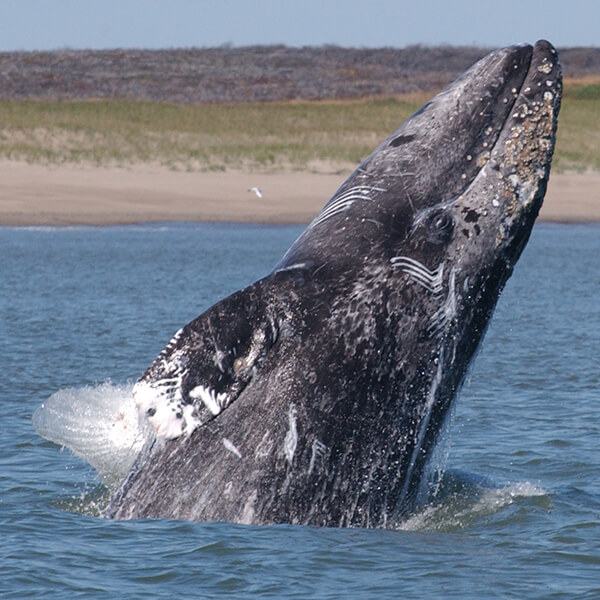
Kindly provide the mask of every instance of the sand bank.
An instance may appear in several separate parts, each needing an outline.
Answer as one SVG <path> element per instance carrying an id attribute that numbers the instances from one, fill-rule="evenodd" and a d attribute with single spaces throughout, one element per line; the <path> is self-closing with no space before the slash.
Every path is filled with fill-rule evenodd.
<path id="1" fill-rule="evenodd" d="M 271 174 L 230 172 L 226 173 L 176 172 L 163 168 L 147 166 L 137 166 L 131 169 L 33 165 L 9 161 L 0 161 L 0 225 L 99 225 L 169 221 L 223 221 L 277 223 L 308 223 L 342 183 L 347 174 L 317 174 L 301 172 Z M 564 222 L 600 221 L 600 173 L 552 174 L 540 218 L 547 221 Z M 256 186 L 262 190 L 263 197 L 259 198 L 247 189 Z"/>

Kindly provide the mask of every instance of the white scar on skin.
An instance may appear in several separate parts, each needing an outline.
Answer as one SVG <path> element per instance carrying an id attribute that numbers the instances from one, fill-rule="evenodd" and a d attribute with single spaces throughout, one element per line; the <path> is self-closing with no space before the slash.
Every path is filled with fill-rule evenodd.
<path id="1" fill-rule="evenodd" d="M 333 216 L 346 211 L 357 201 L 373 201 L 369 192 L 382 192 L 386 191 L 385 189 L 366 185 L 352 187 L 334 199 L 329 205 L 324 208 L 321 212 L 309 226 L 309 228 L 315 227 Z"/>
<path id="2" fill-rule="evenodd" d="M 391 259 L 391 265 L 395 268 L 400 268 L 412 279 L 430 292 L 436 295 L 440 294 L 443 290 L 443 279 L 444 265 L 443 261 L 434 271 L 430 270 L 424 265 L 418 261 L 412 258 L 403 256 L 399 256 Z"/>
<path id="3" fill-rule="evenodd" d="M 236 456 L 241 459 L 242 455 L 235 445 L 228 439 L 223 437 L 222 441 L 225 448 Z"/>
<path id="4" fill-rule="evenodd" d="M 307 263 L 297 263 L 282 268 L 277 271 L 278 272 L 282 272 L 301 269 L 305 269 L 307 265 L 305 264 Z"/>
<path id="5" fill-rule="evenodd" d="M 312 445 L 312 452 L 309 466 L 308 473 L 311 474 L 315 466 L 317 460 L 320 460 L 324 458 L 328 450 L 327 446 L 317 439 L 315 438 Z"/>
<path id="6" fill-rule="evenodd" d="M 291 404 L 288 415 L 289 423 L 289 427 L 284 440 L 284 453 L 289 463 L 292 464 L 293 458 L 296 450 L 298 438 L 296 423 L 296 418 L 297 412 L 294 404 Z"/>
<path id="7" fill-rule="evenodd" d="M 432 317 L 432 322 L 428 330 L 434 335 L 440 335 L 445 331 L 456 316 L 457 312 L 457 307 L 455 285 L 455 278 L 456 272 L 454 268 L 451 271 L 448 282 L 448 294 L 445 301 Z"/>
<path id="8" fill-rule="evenodd" d="M 263 436 L 263 437 L 258 445 L 255 450 L 255 458 L 259 459 L 267 457 L 272 451 L 274 443 L 270 436 L 270 432 L 268 430 Z"/>

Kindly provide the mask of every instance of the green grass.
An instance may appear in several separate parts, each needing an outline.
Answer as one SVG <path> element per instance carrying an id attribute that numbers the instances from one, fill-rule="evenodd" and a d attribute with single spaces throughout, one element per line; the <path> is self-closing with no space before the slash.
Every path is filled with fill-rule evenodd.
<path id="1" fill-rule="evenodd" d="M 376 99 L 366 102 L 278 103 L 263 104 L 186 106 L 140 102 L 113 101 L 48 103 L 34 101 L 0 102 L 0 157 L 38 162 L 84 162 L 101 165 L 124 165 L 149 161 L 180 169 L 208 170 L 241 169 L 263 170 L 306 169 L 315 161 L 327 162 L 341 169 L 354 165 L 403 120 L 421 105 L 420 99 Z"/>
<path id="2" fill-rule="evenodd" d="M 369 99 L 361 101 L 339 101 L 187 106 L 122 100 L 73 102 L 0 101 L 0 157 L 39 163 L 71 163 L 118 166 L 149 162 L 181 170 L 252 170 L 256 171 L 315 170 L 343 171 L 353 168 L 384 138 L 428 99 L 429 93 L 391 98 Z M 555 166 L 558 170 L 600 170 L 600 83 L 586 81 L 566 85 L 560 117 Z"/>
<path id="3" fill-rule="evenodd" d="M 563 171 L 571 170 L 580 171 L 591 170 L 600 171 L 600 82 L 574 82 L 565 85 L 559 119 L 555 157 L 553 166 L 554 170 Z"/>

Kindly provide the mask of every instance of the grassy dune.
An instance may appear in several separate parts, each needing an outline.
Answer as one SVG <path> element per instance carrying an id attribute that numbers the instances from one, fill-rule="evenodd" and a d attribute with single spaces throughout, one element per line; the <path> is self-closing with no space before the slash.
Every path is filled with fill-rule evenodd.
<path id="1" fill-rule="evenodd" d="M 125 166 L 149 162 L 180 170 L 243 170 L 266 171 L 300 170 L 337 172 L 351 169 L 385 137 L 429 98 L 429 93 L 386 98 L 372 98 L 359 101 L 335 101 L 241 104 L 183 105 L 115 100 L 60 102 L 23 101 L 0 101 L 0 158 L 52 164 L 73 163 L 107 166 Z M 557 170 L 600 170 L 600 83 L 596 80 L 574 80 L 566 83 L 560 119 L 555 164 Z"/>
<path id="2" fill-rule="evenodd" d="M 579 171 L 590 170 L 600 171 L 600 81 L 596 80 L 579 80 L 567 81 L 565 85 L 559 121 L 554 167 L 560 171 L 573 170 Z"/>

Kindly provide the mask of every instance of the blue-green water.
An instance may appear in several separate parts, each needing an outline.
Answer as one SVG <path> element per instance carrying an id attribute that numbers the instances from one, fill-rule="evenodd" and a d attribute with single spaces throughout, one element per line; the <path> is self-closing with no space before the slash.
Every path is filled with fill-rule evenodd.
<path id="1" fill-rule="evenodd" d="M 118 388 L 136 379 L 177 329 L 220 298 L 267 273 L 302 228 L 237 225 L 168 225 L 163 226 L 59 229 L 0 228 L 0 407 L 0 597 L 13 598 L 263 597 L 268 598 L 600 598 L 600 344 L 600 226 L 536 226 L 529 245 L 506 288 L 471 375 L 460 396 L 449 436 L 447 471 L 436 503 L 413 517 L 401 531 L 341 530 L 294 526 L 252 527 L 226 524 L 147 521 L 112 522 L 75 511 L 90 504 L 98 480 L 89 466 L 36 435 L 30 422 L 34 410 L 57 390 Z"/>

